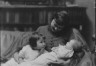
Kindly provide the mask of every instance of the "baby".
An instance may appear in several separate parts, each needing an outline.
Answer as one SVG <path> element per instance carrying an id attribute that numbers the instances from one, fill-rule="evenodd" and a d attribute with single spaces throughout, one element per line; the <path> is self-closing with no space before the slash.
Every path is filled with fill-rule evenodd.
<path id="1" fill-rule="evenodd" d="M 78 49 L 82 47 L 81 42 L 78 41 L 73 39 L 74 40 L 70 40 L 70 41 L 65 44 L 67 45 L 60 45 L 57 47 L 53 47 L 51 52 L 45 53 L 39 56 L 39 57 L 32 61 L 30 61 L 30 65 L 33 66 L 41 66 L 39 65 L 43 66 L 46 66 L 51 63 L 55 63 L 59 61 L 60 60 L 61 61 L 62 59 L 63 63 L 65 61 L 61 58 L 71 58 L 73 56 L 74 52 L 74 50 Z M 24 66 L 22 64 L 19 66 Z"/>
<path id="2" fill-rule="evenodd" d="M 75 39 L 71 40 L 70 41 L 65 44 L 67 45 L 60 45 L 60 43 L 58 47 L 54 47 L 53 46 L 52 51 L 56 53 L 58 58 L 68 58 L 73 56 L 74 50 L 80 49 L 82 46 L 81 42 L 77 40 L 73 40 Z"/>

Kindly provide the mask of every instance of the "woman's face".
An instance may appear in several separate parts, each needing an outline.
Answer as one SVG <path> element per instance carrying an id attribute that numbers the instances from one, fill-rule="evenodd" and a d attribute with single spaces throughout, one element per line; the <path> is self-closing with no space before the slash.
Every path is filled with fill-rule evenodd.
<path id="1" fill-rule="evenodd" d="M 56 19 L 53 19 L 51 23 L 51 29 L 53 32 L 57 32 L 62 30 L 64 26 L 59 26 L 61 25 L 56 24 Z"/>
<path id="2" fill-rule="evenodd" d="M 37 48 L 40 49 L 44 48 L 45 47 L 45 43 L 44 39 L 41 39 L 37 40 Z"/>

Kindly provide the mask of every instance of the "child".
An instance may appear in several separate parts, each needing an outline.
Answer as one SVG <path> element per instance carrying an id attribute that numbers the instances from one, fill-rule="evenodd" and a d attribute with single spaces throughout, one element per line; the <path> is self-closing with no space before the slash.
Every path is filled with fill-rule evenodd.
<path id="1" fill-rule="evenodd" d="M 52 48 L 52 52 L 46 53 L 41 55 L 37 58 L 34 60 L 29 62 L 29 66 L 46 66 L 51 63 L 58 63 L 58 61 L 60 61 L 64 62 L 65 61 L 61 59 L 63 58 L 71 58 L 73 56 L 74 50 L 80 49 L 82 47 L 81 42 L 80 42 L 76 40 L 69 40 L 71 41 L 67 42 L 67 44 L 63 46 L 64 45 L 59 45 L 58 47 L 54 47 Z M 27 66 L 25 65 L 27 63 L 25 63 L 20 65 L 21 66 L 25 66 L 23 65 Z M 69 60 L 70 60 L 71 59 L 69 59 Z"/>
<path id="2" fill-rule="evenodd" d="M 15 65 L 16 66 L 21 63 L 23 62 L 30 61 L 34 60 L 39 54 L 45 46 L 44 39 L 44 37 L 43 36 L 36 33 L 33 33 L 33 35 L 29 40 L 29 44 L 23 47 L 21 51 L 20 52 L 15 54 L 16 57 L 12 58 L 7 62 L 6 63 L 1 65 L 2 66 L 14 66 Z"/>

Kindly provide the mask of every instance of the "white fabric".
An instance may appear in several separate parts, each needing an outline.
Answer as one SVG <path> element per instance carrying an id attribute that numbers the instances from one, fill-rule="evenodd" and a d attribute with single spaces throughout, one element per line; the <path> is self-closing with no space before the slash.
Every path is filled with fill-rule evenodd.
<path id="1" fill-rule="evenodd" d="M 15 58 L 11 58 L 10 60 L 3 64 L 0 65 L 2 66 L 17 66 L 19 64 L 13 59 Z"/>
<path id="2" fill-rule="evenodd" d="M 28 45 L 24 46 L 22 50 L 19 52 L 19 56 L 23 56 L 24 57 L 24 61 L 29 61 L 33 60 L 39 55 L 38 51 L 32 50 L 33 49 L 29 46 L 31 45 Z"/>
<path id="3" fill-rule="evenodd" d="M 67 57 L 72 57 L 74 52 L 71 48 L 71 50 L 66 48 L 66 46 L 60 45 L 57 47 L 55 48 L 57 49 L 52 50 L 52 52 L 47 53 L 43 54 L 37 58 L 33 61 L 32 60 L 31 64 L 37 63 L 35 64 L 46 64 L 44 65 L 51 63 L 49 62 L 54 62 L 58 60 L 60 58 L 67 58 L 65 57 L 69 58 Z"/>
<path id="4" fill-rule="evenodd" d="M 68 49 L 65 44 L 65 46 L 59 44 L 59 46 L 57 47 L 53 47 L 52 50 L 53 51 L 57 54 L 58 58 L 63 58 L 72 57 L 74 52 L 73 49 Z"/>
<path id="5" fill-rule="evenodd" d="M 49 63 L 56 62 L 58 59 L 63 57 L 64 58 L 73 56 L 74 51 L 71 49 L 71 50 L 67 48 L 65 47 L 67 46 L 60 45 L 57 47 L 52 48 L 52 52 L 46 53 L 45 53 L 41 55 L 37 58 L 35 60 L 31 61 L 21 62 L 23 63 L 16 65 L 19 66 L 47 66 Z M 25 49 L 26 49 L 28 48 L 24 47 L 24 50 L 22 51 L 20 53 L 22 56 L 23 52 L 23 51 L 25 51 Z M 27 47 L 29 47 L 28 45 Z M 27 56 L 27 55 L 26 54 L 26 56 Z"/>
<path id="6" fill-rule="evenodd" d="M 23 56 L 24 58 L 24 62 L 27 61 L 31 61 L 35 59 L 39 54 L 37 51 L 31 49 L 30 45 L 26 45 L 26 47 L 25 45 L 21 51 L 20 51 L 19 55 Z M 11 58 L 10 60 L 0 66 L 18 66 L 19 64 L 13 59 L 15 58 Z M 22 63 L 23 63 L 23 62 L 22 61 Z"/>
<path id="7" fill-rule="evenodd" d="M 61 57 L 62 58 L 63 57 L 64 58 L 73 56 L 74 51 L 71 49 L 71 50 L 66 48 L 66 46 L 60 45 L 57 47 L 52 48 L 52 52 L 46 53 L 43 54 L 39 56 L 39 57 L 32 61 L 23 63 L 18 66 L 28 66 L 26 65 L 31 66 L 46 66 L 50 63 L 55 62 Z"/>

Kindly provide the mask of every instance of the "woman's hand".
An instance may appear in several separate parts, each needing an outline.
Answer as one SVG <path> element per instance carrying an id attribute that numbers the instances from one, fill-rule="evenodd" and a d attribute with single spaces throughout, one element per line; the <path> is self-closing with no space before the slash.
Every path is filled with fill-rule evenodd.
<path id="1" fill-rule="evenodd" d="M 62 59 L 61 64 L 65 65 L 70 63 L 70 58 L 69 60 L 65 60 L 67 61 L 63 60 Z"/>
<path id="2" fill-rule="evenodd" d="M 51 62 L 55 64 L 60 64 L 65 65 L 69 63 L 70 61 L 70 59 L 65 61 L 66 60 L 60 59 L 59 59 L 55 62 Z"/>

